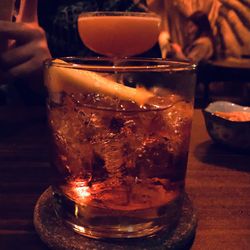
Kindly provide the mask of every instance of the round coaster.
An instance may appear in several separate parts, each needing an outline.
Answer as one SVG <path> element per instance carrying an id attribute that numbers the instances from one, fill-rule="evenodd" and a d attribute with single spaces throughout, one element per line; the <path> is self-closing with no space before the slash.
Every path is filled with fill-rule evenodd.
<path id="1" fill-rule="evenodd" d="M 187 249 L 190 244 L 191 244 L 195 234 L 195 230 L 197 225 L 197 221 L 195 213 L 194 213 L 192 204 L 187 195 L 185 196 L 182 213 L 178 224 L 174 231 L 169 235 L 162 234 L 151 238 L 144 238 L 120 240 L 99 240 L 88 238 L 76 233 L 65 225 L 61 219 L 56 216 L 53 207 L 53 200 L 52 189 L 48 188 L 41 196 L 37 202 L 34 212 L 34 222 L 35 228 L 41 239 L 51 248 L 55 250 L 109 250 L 113 249 L 118 250 L 131 250 L 129 249 L 140 250 L 144 249 L 151 250 L 158 250 L 169 249 L 173 250 L 182 249 Z"/>

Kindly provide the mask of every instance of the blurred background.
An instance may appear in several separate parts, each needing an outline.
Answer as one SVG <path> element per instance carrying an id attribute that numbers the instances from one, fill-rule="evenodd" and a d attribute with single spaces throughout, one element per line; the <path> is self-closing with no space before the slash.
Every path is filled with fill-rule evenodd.
<path id="1" fill-rule="evenodd" d="M 9 20 L 19 23 L 37 23 L 45 32 L 45 36 L 49 51 L 43 53 L 37 66 L 36 70 L 42 72 L 43 59 L 47 56 L 57 57 L 62 56 L 91 56 L 96 54 L 89 50 L 80 40 L 77 28 L 77 18 L 80 13 L 90 11 L 153 11 L 161 16 L 161 24 L 158 44 L 148 52 L 139 56 L 152 57 L 159 57 L 170 59 L 190 60 L 198 65 L 198 75 L 196 91 L 195 106 L 202 108 L 214 100 L 228 100 L 244 105 L 250 105 L 250 0 L 125 0 L 95 0 L 91 1 L 83 0 L 1 0 L 0 5 L 6 7 L 6 3 L 11 3 L 13 7 Z M 27 74 L 9 74 L 6 64 L 6 55 L 3 61 L 3 52 L 0 52 L 0 76 L 7 75 L 1 82 L 0 99 L 0 104 L 8 104 L 21 102 L 25 104 L 43 104 L 43 91 L 39 94 L 32 92 L 32 87 L 27 87 L 30 79 L 27 79 Z M 25 45 L 14 39 L 12 34 L 11 47 Z M 6 19 L 5 14 L 0 14 L 0 19 Z M 38 83 L 40 78 L 31 74 Z M 16 66 L 17 62 L 12 62 L 12 66 Z"/>

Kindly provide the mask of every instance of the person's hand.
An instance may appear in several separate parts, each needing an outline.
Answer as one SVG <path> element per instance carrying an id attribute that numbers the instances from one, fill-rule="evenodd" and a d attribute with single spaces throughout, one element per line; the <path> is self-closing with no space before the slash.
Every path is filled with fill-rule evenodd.
<path id="1" fill-rule="evenodd" d="M 35 81 L 40 80 L 39 84 L 43 83 L 42 82 L 42 72 L 43 64 L 44 60 L 51 57 L 47 44 L 45 33 L 42 28 L 35 23 L 15 23 L 4 21 L 0 21 L 0 37 L 8 39 L 11 41 L 9 49 L 0 54 L 0 70 L 5 78 L 9 81 L 21 78 L 34 79 Z M 35 88 L 37 86 L 31 86 Z"/>
<path id="2" fill-rule="evenodd" d="M 182 53 L 182 49 L 180 45 L 176 43 L 172 43 L 171 46 L 172 51 L 176 54 Z"/>
<path id="3" fill-rule="evenodd" d="M 178 59 L 186 59 L 186 56 L 184 54 L 180 45 L 176 43 L 173 43 L 169 46 L 171 46 L 171 53 L 173 56 L 174 57 Z"/>

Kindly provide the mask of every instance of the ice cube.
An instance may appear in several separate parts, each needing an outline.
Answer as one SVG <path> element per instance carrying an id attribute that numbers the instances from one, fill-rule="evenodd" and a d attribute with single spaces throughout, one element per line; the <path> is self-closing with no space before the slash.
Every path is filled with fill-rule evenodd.
<path id="1" fill-rule="evenodd" d="M 164 134 L 163 132 L 163 136 L 166 136 L 172 142 L 171 145 L 172 150 L 175 155 L 180 154 L 180 153 L 188 150 L 190 135 L 193 111 L 192 104 L 183 101 L 176 104 L 170 108 L 165 111 L 164 112 L 162 116 L 164 120 L 166 129 Z"/>
<path id="2" fill-rule="evenodd" d="M 173 154 L 169 150 L 169 140 L 165 138 L 159 137 L 153 136 L 155 137 L 149 137 L 145 139 L 142 146 L 136 150 L 136 167 L 139 172 L 139 178 L 155 178 L 153 177 L 162 178 L 170 178 L 174 170 L 173 158 Z"/>
<path id="3" fill-rule="evenodd" d="M 91 182 L 103 181 L 107 179 L 108 177 L 108 172 L 105 166 L 105 162 L 103 158 L 98 154 L 95 152 L 94 152 L 92 160 L 92 167 L 91 176 L 92 174 Z"/>

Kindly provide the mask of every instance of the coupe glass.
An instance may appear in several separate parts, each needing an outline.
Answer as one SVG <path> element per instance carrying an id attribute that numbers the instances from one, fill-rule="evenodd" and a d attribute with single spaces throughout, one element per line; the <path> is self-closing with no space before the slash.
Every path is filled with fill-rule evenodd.
<path id="1" fill-rule="evenodd" d="M 88 48 L 100 54 L 114 58 L 118 58 L 134 56 L 145 52 L 154 46 L 158 40 L 161 17 L 153 13 L 133 12 L 87 12 L 80 15 L 78 19 L 78 30 L 82 41 Z"/>

